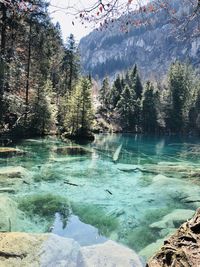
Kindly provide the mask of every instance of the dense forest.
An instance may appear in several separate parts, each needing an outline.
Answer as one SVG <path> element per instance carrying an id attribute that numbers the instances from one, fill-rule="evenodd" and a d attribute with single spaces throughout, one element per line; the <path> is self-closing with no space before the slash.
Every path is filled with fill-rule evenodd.
<path id="1" fill-rule="evenodd" d="M 158 82 L 148 81 L 144 84 L 141 80 L 136 65 L 124 75 L 118 75 L 112 86 L 110 85 L 108 77 L 104 79 L 102 87 L 100 90 L 100 98 L 101 106 L 99 107 L 99 111 L 103 118 L 98 122 L 106 127 L 108 121 L 113 122 L 113 128 L 119 131 L 129 132 L 169 134 L 180 133 L 199 133 L 200 127 L 200 84 L 199 77 L 190 65 L 181 63 L 176 60 L 171 66 L 165 79 Z"/>
<path id="2" fill-rule="evenodd" d="M 17 1 L 14 1 L 12 6 L 0 2 L 1 37 L 0 80 L 0 131 L 3 136 L 8 134 L 17 137 L 23 137 L 33 135 L 40 135 L 61 132 L 65 132 L 71 136 L 75 135 L 88 133 L 91 123 L 92 114 L 91 97 L 91 82 L 85 77 L 81 77 L 78 50 L 73 35 L 70 35 L 65 43 L 62 41 L 60 28 L 58 24 L 54 26 L 48 14 L 48 6 L 45 1 L 31 1 L 28 9 L 17 5 Z"/>
<path id="3" fill-rule="evenodd" d="M 8 137 L 19 138 L 30 136 L 39 136 L 47 134 L 62 134 L 66 137 L 78 139 L 84 137 L 93 140 L 92 131 L 113 131 L 147 133 L 198 133 L 200 128 L 200 93 L 199 80 L 191 66 L 177 62 L 171 65 L 168 75 L 167 81 L 153 82 L 149 81 L 144 84 L 141 80 L 136 65 L 123 76 L 118 76 L 111 86 L 108 77 L 103 80 L 103 84 L 99 91 L 98 103 L 96 111 L 93 106 L 92 91 L 93 81 L 89 74 L 87 78 L 81 75 L 80 57 L 79 50 L 73 35 L 68 36 L 67 42 L 63 42 L 59 25 L 53 24 L 48 13 L 48 6 L 46 1 L 32 1 L 27 9 L 20 7 L 14 0 L 13 5 L 0 4 L 1 37 L 0 42 L 1 55 L 0 60 L 0 129 L 2 141 Z"/>

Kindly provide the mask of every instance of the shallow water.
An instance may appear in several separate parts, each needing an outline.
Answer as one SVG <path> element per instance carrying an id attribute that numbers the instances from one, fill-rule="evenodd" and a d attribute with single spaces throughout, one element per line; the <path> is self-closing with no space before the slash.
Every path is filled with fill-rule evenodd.
<path id="1" fill-rule="evenodd" d="M 11 166 L 21 166 L 27 169 L 33 178 L 29 184 L 25 183 L 12 194 L 8 194 L 11 198 L 20 203 L 21 199 L 26 199 L 30 196 L 47 194 L 58 195 L 68 200 L 70 204 L 70 215 L 64 223 L 59 213 L 55 213 L 52 220 L 33 214 L 29 214 L 17 230 L 31 232 L 52 232 L 62 236 L 75 238 L 81 245 L 86 245 L 103 242 L 108 238 L 124 244 L 139 252 L 148 245 L 167 236 L 171 228 L 177 227 L 181 224 L 181 220 L 166 228 L 165 234 L 159 230 L 149 226 L 153 223 L 159 221 L 166 215 L 177 209 L 187 209 L 194 210 L 198 206 L 198 202 L 185 201 L 186 197 L 200 196 L 200 176 L 197 172 L 200 168 L 199 139 L 189 138 L 168 137 L 164 138 L 146 137 L 131 135 L 97 135 L 94 143 L 84 147 L 88 149 L 87 153 L 70 154 L 65 152 L 61 153 L 56 148 L 72 145 L 70 141 L 66 144 L 55 138 L 25 140 L 16 147 L 27 152 L 26 156 L 17 156 L 10 158 L 0 158 L 0 167 Z M 117 164 L 112 161 L 113 154 L 121 144 L 122 148 Z"/>

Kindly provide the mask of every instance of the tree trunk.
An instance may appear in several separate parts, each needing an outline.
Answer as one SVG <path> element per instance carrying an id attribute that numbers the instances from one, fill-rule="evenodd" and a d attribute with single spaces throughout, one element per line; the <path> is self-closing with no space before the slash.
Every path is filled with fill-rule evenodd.
<path id="1" fill-rule="evenodd" d="M 31 47 L 32 31 L 32 21 L 30 21 L 29 36 L 28 52 L 28 57 L 27 68 L 26 83 L 26 112 L 28 112 L 29 100 L 29 85 L 30 75 L 30 71 L 31 55 Z"/>
<path id="2" fill-rule="evenodd" d="M 0 51 L 1 52 L 0 59 L 0 122 L 2 122 L 3 112 L 3 101 L 4 87 L 5 69 L 5 56 L 6 38 L 6 22 L 7 18 L 6 11 L 7 9 L 5 5 L 3 4 L 1 4 L 2 18 L 1 38 L 1 44 Z"/>

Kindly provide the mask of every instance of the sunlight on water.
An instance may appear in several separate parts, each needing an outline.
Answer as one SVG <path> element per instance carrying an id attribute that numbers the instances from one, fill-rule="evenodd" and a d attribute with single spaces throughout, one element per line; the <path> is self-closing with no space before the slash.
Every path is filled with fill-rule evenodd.
<path id="1" fill-rule="evenodd" d="M 184 221 L 191 217 L 195 209 L 199 206 L 200 192 L 200 164 L 198 140 L 190 139 L 144 137 L 131 135 L 99 135 L 91 145 L 80 147 L 71 143 L 63 143 L 56 138 L 36 139 L 25 140 L 16 147 L 24 151 L 26 155 L 0 158 L 0 192 L 1 196 L 7 195 L 19 204 L 18 208 L 17 219 L 12 221 L 11 231 L 44 232 L 52 232 L 65 237 L 71 237 L 85 245 L 104 242 L 108 238 L 128 246 L 147 258 L 160 246 L 165 238 L 170 234 Z M 113 157 L 116 150 L 120 145 L 122 146 L 118 159 L 114 164 Z M 12 177 L 2 180 L 2 176 L 9 170 L 15 173 Z M 17 169 L 19 177 L 16 178 L 16 169 L 19 165 L 24 168 Z"/>

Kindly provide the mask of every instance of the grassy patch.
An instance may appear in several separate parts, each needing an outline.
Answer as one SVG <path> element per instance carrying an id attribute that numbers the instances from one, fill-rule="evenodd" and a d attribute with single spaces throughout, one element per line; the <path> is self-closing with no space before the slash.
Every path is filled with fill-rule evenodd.
<path id="1" fill-rule="evenodd" d="M 110 233 L 118 228 L 118 221 L 114 216 L 106 215 L 104 211 L 101 208 L 94 205 L 84 205 L 73 203 L 72 206 L 73 213 L 78 216 L 79 216 L 80 220 L 87 224 L 89 224 L 97 228 L 98 228 L 100 234 L 105 236 L 109 236 Z"/>
<path id="2" fill-rule="evenodd" d="M 26 213 L 29 217 L 34 217 L 34 215 L 37 215 L 47 220 L 53 220 L 56 212 L 60 213 L 60 216 L 61 214 L 63 220 L 67 220 L 70 210 L 69 202 L 66 199 L 59 196 L 54 195 L 50 194 L 35 194 L 37 195 L 32 195 L 24 198 L 19 201 L 19 208 Z"/>
<path id="3" fill-rule="evenodd" d="M 57 180 L 60 180 L 61 178 L 61 176 L 60 175 L 53 172 L 54 171 L 48 170 L 50 171 L 47 171 L 35 174 L 33 178 L 35 182 L 39 182 L 44 181 L 49 182 L 53 182 Z"/>

